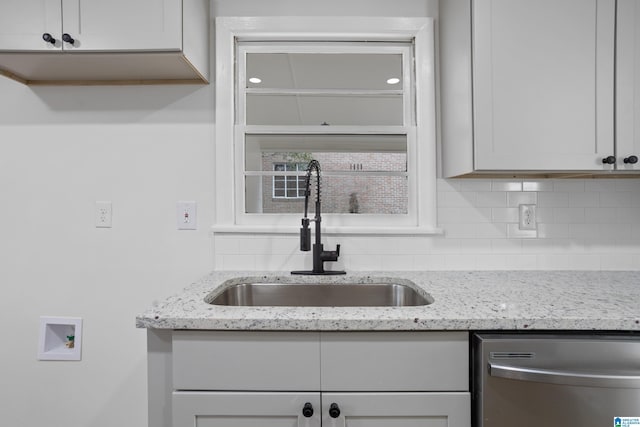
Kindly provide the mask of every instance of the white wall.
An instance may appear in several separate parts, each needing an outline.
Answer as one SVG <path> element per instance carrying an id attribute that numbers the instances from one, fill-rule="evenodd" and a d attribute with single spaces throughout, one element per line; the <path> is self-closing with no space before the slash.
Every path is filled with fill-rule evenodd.
<path id="1" fill-rule="evenodd" d="M 0 322 L 4 328 L 0 363 L 0 424 L 10 426 L 146 426 L 146 332 L 135 328 L 135 315 L 156 299 L 172 293 L 212 268 L 211 241 L 208 230 L 212 210 L 213 156 L 213 86 L 107 87 L 63 87 L 29 88 L 5 78 L 0 79 L 0 279 Z M 38 320 L 41 315 L 78 316 L 84 319 L 82 362 L 37 362 Z M 201 223 L 198 231 L 175 230 L 177 200 L 197 200 Z M 113 229 L 98 229 L 94 226 L 95 200 L 113 201 Z"/>
<path id="2" fill-rule="evenodd" d="M 0 286 L 0 321 L 4 327 L 0 366 L 0 421 L 6 426 L 93 427 L 146 425 L 146 391 L 145 332 L 134 328 L 134 316 L 153 301 L 176 291 L 215 267 L 221 269 L 288 269 L 311 263 L 309 255 L 298 252 L 296 236 L 218 236 L 213 247 L 208 229 L 213 213 L 214 86 L 102 87 L 64 87 L 30 88 L 0 77 Z M 491 180 L 439 181 L 439 212 L 446 235 L 434 238 L 380 238 L 330 237 L 328 244 L 343 243 L 343 265 L 352 270 L 378 269 L 521 268 L 639 269 L 640 263 L 640 181 L 542 181 L 539 187 Z M 318 2 L 307 0 L 268 1 L 214 0 L 214 15 L 318 15 L 345 14 L 434 16 L 438 13 L 435 0 L 334 0 Z M 80 316 L 84 321 L 82 362 L 36 362 L 38 319 L 41 315 Z M 514 220 L 513 203 L 535 197 L 541 211 L 540 239 L 510 238 L 508 231 Z M 200 228 L 196 231 L 175 231 L 175 201 L 197 200 Z M 113 229 L 95 229 L 93 214 L 95 200 L 113 201 Z"/>

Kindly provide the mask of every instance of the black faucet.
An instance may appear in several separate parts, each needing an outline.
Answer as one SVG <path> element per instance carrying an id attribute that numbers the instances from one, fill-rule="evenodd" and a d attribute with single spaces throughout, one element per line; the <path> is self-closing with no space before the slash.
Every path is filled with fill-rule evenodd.
<path id="1" fill-rule="evenodd" d="M 308 165 L 305 183 L 305 191 L 304 216 L 302 219 L 302 226 L 300 230 L 300 251 L 309 251 L 311 248 L 311 231 L 309 227 L 310 220 L 315 222 L 315 242 L 313 245 L 313 270 L 292 271 L 291 274 L 308 275 L 335 275 L 346 274 L 346 271 L 324 270 L 324 262 L 333 262 L 337 261 L 340 254 L 340 245 L 338 244 L 335 251 L 325 251 L 321 242 L 321 203 L 320 199 L 321 189 L 320 163 L 316 160 L 311 160 Z M 312 220 L 308 218 L 308 201 L 309 203 L 311 175 L 314 170 L 316 171 L 316 186 L 315 216 Z"/>

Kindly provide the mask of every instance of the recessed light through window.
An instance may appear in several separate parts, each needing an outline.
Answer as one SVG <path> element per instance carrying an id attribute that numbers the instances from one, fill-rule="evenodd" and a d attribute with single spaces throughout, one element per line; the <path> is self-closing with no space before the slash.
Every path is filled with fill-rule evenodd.
<path id="1" fill-rule="evenodd" d="M 258 84 L 262 82 L 262 80 L 260 78 L 256 77 L 253 77 L 249 78 L 249 80 L 250 83 Z"/>
<path id="2" fill-rule="evenodd" d="M 385 82 L 390 85 L 398 84 L 400 81 L 400 79 L 398 78 L 390 78 Z"/>

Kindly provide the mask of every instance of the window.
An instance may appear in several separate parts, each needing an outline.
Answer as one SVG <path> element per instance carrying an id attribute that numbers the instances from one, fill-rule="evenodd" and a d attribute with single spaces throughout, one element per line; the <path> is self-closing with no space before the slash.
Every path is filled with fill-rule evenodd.
<path id="1" fill-rule="evenodd" d="M 273 163 L 273 170 L 277 172 L 295 172 L 295 175 L 274 175 L 272 182 L 272 197 L 275 199 L 291 199 L 304 198 L 305 194 L 305 177 L 300 175 L 302 173 L 306 170 L 307 163 Z M 275 212 L 278 212 L 277 206 L 275 210 Z"/>
<path id="2" fill-rule="evenodd" d="M 237 138 L 244 147 L 240 160 L 244 169 L 244 205 L 237 206 L 247 214 L 301 213 L 304 208 L 301 202 L 295 205 L 274 200 L 269 194 L 282 198 L 296 198 L 297 194 L 293 185 L 304 178 L 307 162 L 314 158 L 322 165 L 324 189 L 322 197 L 323 213 L 338 214 L 407 215 L 409 211 L 407 160 L 407 136 L 414 126 L 412 42 L 327 42 L 319 41 L 297 42 L 240 42 L 236 44 L 237 77 L 236 128 Z M 296 167 L 297 174 L 271 176 L 273 158 L 306 159 L 305 163 Z M 270 182 L 279 186 L 266 193 L 265 186 Z M 287 194 L 284 187 L 292 187 Z"/>
<path id="3" fill-rule="evenodd" d="M 433 67 L 433 30 L 431 20 L 422 18 L 295 18 L 218 18 L 216 51 L 219 64 L 216 85 L 217 226 L 264 226 L 266 231 L 282 226 L 296 230 L 303 209 L 306 166 L 310 159 L 318 159 L 322 168 L 322 192 L 323 226 L 343 230 L 408 229 L 431 232 L 435 224 L 435 119 Z M 234 178 L 233 186 L 228 188 L 228 180 L 220 181 L 225 170 Z"/>

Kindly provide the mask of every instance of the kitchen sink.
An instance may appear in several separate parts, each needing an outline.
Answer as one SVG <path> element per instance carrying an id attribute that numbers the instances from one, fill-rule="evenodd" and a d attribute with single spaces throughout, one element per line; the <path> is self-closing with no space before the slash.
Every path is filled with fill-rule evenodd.
<path id="1" fill-rule="evenodd" d="M 219 292 L 210 294 L 205 300 L 208 304 L 228 306 L 274 306 L 307 307 L 383 307 L 422 306 L 433 303 L 433 299 L 430 295 L 421 292 L 405 284 L 380 282 L 359 284 L 351 283 L 262 283 L 243 283 L 230 285 Z"/>

